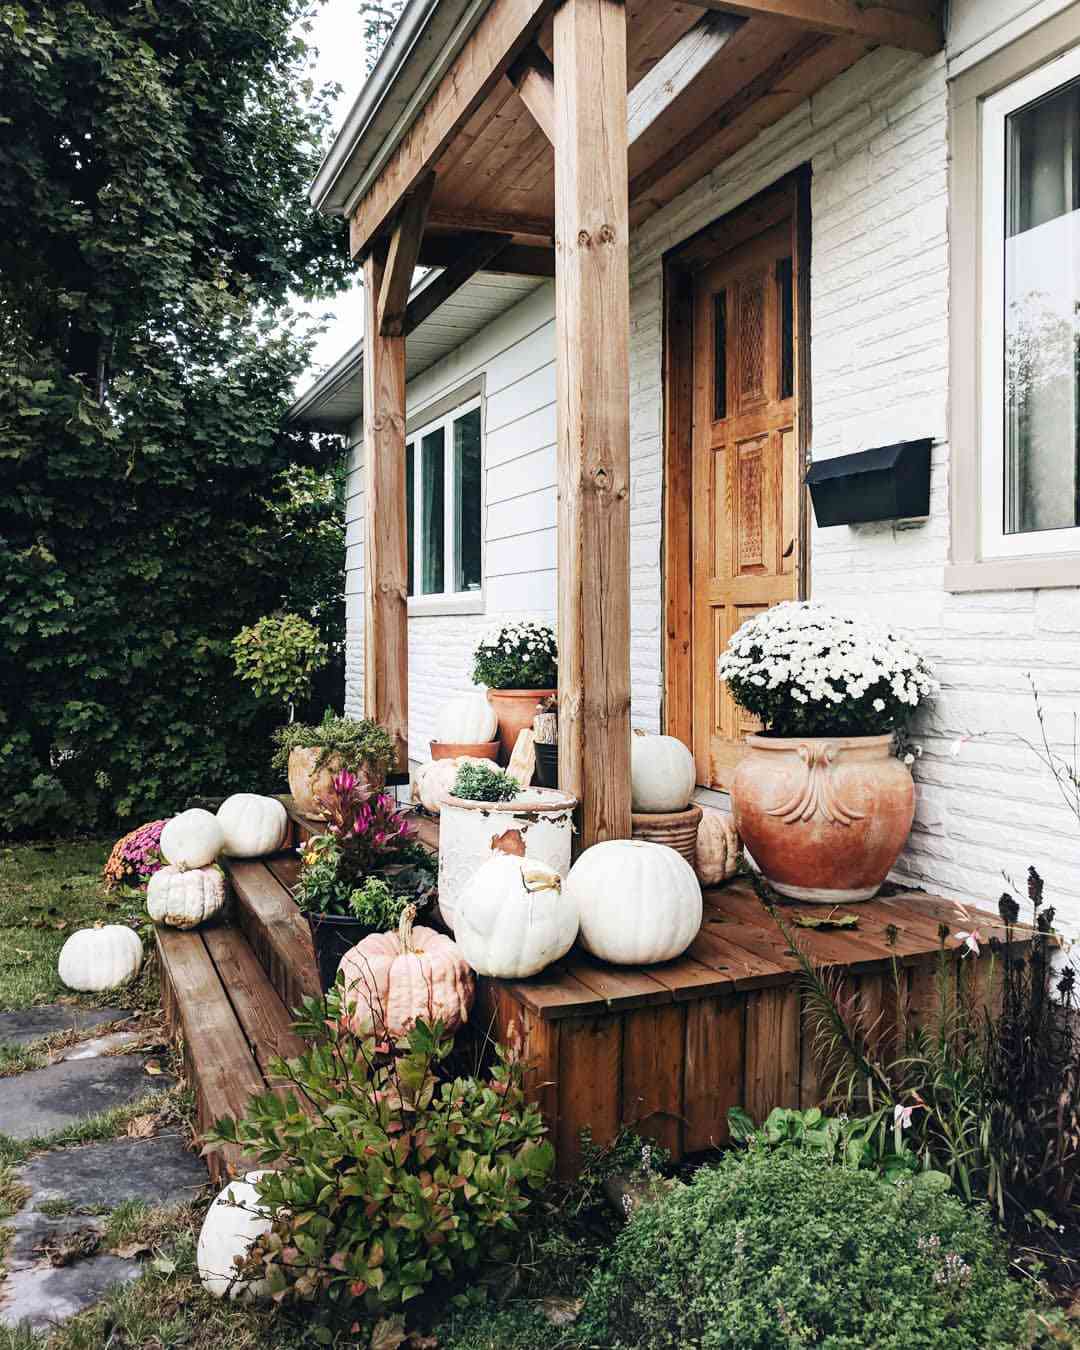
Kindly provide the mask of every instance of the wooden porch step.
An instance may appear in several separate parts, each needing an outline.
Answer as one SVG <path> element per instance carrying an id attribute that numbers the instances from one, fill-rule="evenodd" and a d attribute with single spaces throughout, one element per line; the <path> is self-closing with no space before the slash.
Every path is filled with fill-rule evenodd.
<path id="1" fill-rule="evenodd" d="M 321 992 L 308 924 L 292 899 L 286 884 L 274 873 L 279 864 L 283 875 L 295 876 L 297 861 L 294 854 L 283 854 L 264 860 L 250 861 L 222 858 L 222 864 L 233 888 L 237 924 L 246 937 L 255 956 L 286 1008 L 297 1009 L 306 996 L 318 996 Z"/>
<path id="2" fill-rule="evenodd" d="M 243 1114 L 251 1097 L 265 1092 L 269 1087 L 285 1088 L 269 1076 L 269 1062 L 276 1054 L 288 1059 L 303 1051 L 303 1041 L 292 1031 L 290 1015 L 239 928 L 219 924 L 190 932 L 159 927 L 155 931 L 161 968 L 162 1000 L 169 1033 L 182 1044 L 187 1076 L 196 1094 L 197 1126 L 201 1133 L 222 1117 Z M 234 1147 L 226 1146 L 206 1154 L 210 1175 L 216 1182 L 257 1165 Z"/>

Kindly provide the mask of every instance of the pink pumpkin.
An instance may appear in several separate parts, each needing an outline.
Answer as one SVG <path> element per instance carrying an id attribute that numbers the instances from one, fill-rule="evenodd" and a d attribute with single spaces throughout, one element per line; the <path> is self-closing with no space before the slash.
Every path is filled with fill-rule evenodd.
<path id="1" fill-rule="evenodd" d="M 344 955 L 338 969 L 344 978 L 348 1024 L 356 1036 L 375 1035 L 381 1039 L 397 1040 L 408 1034 L 420 1019 L 431 1025 L 438 1020 L 452 1033 L 467 1020 L 475 992 L 474 975 L 453 939 L 426 927 L 413 927 L 416 911 L 414 904 L 404 910 L 397 932 L 369 934 Z"/>

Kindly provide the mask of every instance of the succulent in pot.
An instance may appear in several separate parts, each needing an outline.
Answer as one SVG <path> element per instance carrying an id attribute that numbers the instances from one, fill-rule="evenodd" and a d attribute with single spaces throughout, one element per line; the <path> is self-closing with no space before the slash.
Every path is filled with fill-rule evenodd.
<path id="1" fill-rule="evenodd" d="M 905 639 L 867 619 L 841 614 L 819 603 L 785 602 L 748 619 L 734 634 L 718 662 L 718 676 L 726 681 L 735 701 L 762 721 L 762 731 L 747 736 L 747 747 L 730 787 L 736 828 L 754 862 L 779 893 L 801 900 L 825 903 L 849 902 L 870 898 L 883 883 L 908 838 L 914 813 L 914 788 L 909 770 L 892 752 L 896 733 L 903 731 L 917 708 L 934 697 L 939 687 L 927 660 Z"/>
<path id="2" fill-rule="evenodd" d="M 311 837 L 301 849 L 301 866 L 293 896 L 309 923 L 323 990 L 332 987 L 342 955 L 366 935 L 395 927 L 407 903 L 426 908 L 434 896 L 436 865 L 429 852 L 416 842 L 413 827 L 390 796 L 365 790 L 354 775 L 344 771 L 334 777 L 330 794 L 321 801 L 328 819 L 326 832 Z"/>
<path id="3" fill-rule="evenodd" d="M 557 646 L 554 631 L 550 625 L 528 621 L 502 624 L 488 632 L 475 649 L 473 679 L 476 684 L 488 686 L 487 696 L 496 714 L 504 761 L 508 762 L 521 731 L 532 727 L 539 704 L 555 695 L 557 683 Z"/>
<path id="4" fill-rule="evenodd" d="M 294 723 L 279 729 L 275 734 L 274 769 L 286 773 L 296 809 L 303 815 L 317 819 L 325 818 L 325 809 L 321 801 L 332 789 L 333 777 L 344 770 L 350 772 L 367 791 L 381 789 L 396 760 L 396 748 L 390 734 L 374 720 L 336 717 L 329 710 L 320 725 Z"/>

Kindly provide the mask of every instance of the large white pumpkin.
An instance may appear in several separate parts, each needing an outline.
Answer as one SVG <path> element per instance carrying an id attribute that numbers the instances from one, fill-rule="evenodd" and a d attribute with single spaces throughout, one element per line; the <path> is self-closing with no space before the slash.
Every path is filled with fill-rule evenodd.
<path id="1" fill-rule="evenodd" d="M 224 842 L 223 851 L 230 856 L 242 858 L 259 857 L 279 851 L 287 841 L 289 829 L 288 816 L 284 806 L 277 798 L 248 793 L 237 793 L 227 798 L 218 809 L 217 818 L 223 833 Z"/>
<path id="2" fill-rule="evenodd" d="M 733 818 L 717 810 L 705 809 L 697 832 L 695 871 L 702 886 L 715 886 L 732 877 L 737 871 L 740 842 Z"/>
<path id="3" fill-rule="evenodd" d="M 159 870 L 150 878 L 147 894 L 147 910 L 154 921 L 165 926 L 191 930 L 221 911 L 226 902 L 226 888 L 224 875 L 217 866 L 181 871 L 170 864 Z"/>
<path id="4" fill-rule="evenodd" d="M 700 930 L 703 911 L 701 889 L 690 864 L 672 848 L 651 842 L 633 839 L 605 841 L 585 850 L 571 869 L 564 886 L 579 910 L 581 944 L 596 956 L 616 964 L 649 964 L 669 960 L 682 954 Z"/>
<path id="5" fill-rule="evenodd" d="M 211 812 L 200 808 L 193 808 L 180 813 L 169 820 L 161 832 L 159 847 L 165 860 L 182 870 L 203 867 L 213 863 L 223 848 L 224 836 L 221 824 Z"/>
<path id="6" fill-rule="evenodd" d="M 480 867 L 461 895 L 455 918 L 455 939 L 469 964 L 480 974 L 508 979 L 525 978 L 537 973 L 567 953 L 578 934 L 578 911 L 572 896 L 564 891 L 562 879 L 556 870 L 535 859 L 496 853 Z"/>
<path id="7" fill-rule="evenodd" d="M 200 1279 L 208 1292 L 215 1297 L 247 1300 L 264 1297 L 270 1292 L 266 1280 L 243 1280 L 237 1278 L 237 1261 L 245 1260 L 255 1241 L 270 1230 L 272 1222 L 268 1212 L 262 1208 L 254 1183 L 266 1173 L 256 1171 L 229 1183 L 214 1200 L 204 1220 L 197 1245 L 197 1262 Z"/>
<path id="8" fill-rule="evenodd" d="M 694 791 L 696 778 L 694 758 L 683 742 L 672 736 L 634 734 L 631 739 L 631 786 L 633 811 L 645 813 L 663 813 L 686 810 Z"/>
<path id="9" fill-rule="evenodd" d="M 477 689 L 469 693 L 456 697 L 443 706 L 436 720 L 435 739 L 440 742 L 454 744 L 488 744 L 496 738 L 498 724 L 496 714 L 484 690 Z"/>
<path id="10" fill-rule="evenodd" d="M 143 945 L 137 933 L 125 925 L 112 924 L 84 929 L 73 933 L 64 943 L 59 956 L 58 971 L 61 981 L 71 990 L 97 992 L 115 988 L 127 982 L 139 973 L 143 960 Z"/>

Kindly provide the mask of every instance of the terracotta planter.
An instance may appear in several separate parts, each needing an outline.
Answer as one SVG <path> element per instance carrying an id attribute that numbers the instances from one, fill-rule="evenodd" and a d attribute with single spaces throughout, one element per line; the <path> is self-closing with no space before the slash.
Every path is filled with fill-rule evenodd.
<path id="1" fill-rule="evenodd" d="M 316 820 L 325 819 L 326 815 L 318 799 L 332 792 L 332 779 L 343 768 L 340 759 L 334 755 L 317 771 L 316 764 L 323 751 L 320 747 L 291 749 L 288 764 L 288 781 L 295 808 L 300 814 Z M 355 772 L 361 787 L 375 792 L 385 785 L 385 774 L 371 772 L 365 766 Z"/>
<path id="2" fill-rule="evenodd" d="M 538 706 L 544 699 L 554 697 L 556 691 L 552 689 L 531 690 L 513 689 L 488 689 L 488 698 L 498 718 L 503 763 L 508 763 L 520 732 L 525 729 L 531 729 Z"/>
<path id="3" fill-rule="evenodd" d="M 501 742 L 497 740 L 483 743 L 455 743 L 432 740 L 430 746 L 432 760 L 439 760 L 462 757 L 467 757 L 497 761 Z"/>
<path id="4" fill-rule="evenodd" d="M 632 813 L 632 838 L 660 844 L 672 848 L 683 856 L 692 867 L 696 867 L 697 835 L 703 812 L 701 807 L 693 804 L 682 811 L 663 813 Z"/>
<path id="5" fill-rule="evenodd" d="M 891 754 L 892 736 L 777 738 L 749 734 L 746 753 L 738 767 L 731 788 L 735 824 L 743 842 L 764 876 L 780 893 L 799 900 L 820 903 L 852 902 L 871 898 L 882 885 L 907 840 L 914 814 L 914 786 L 909 770 Z"/>

